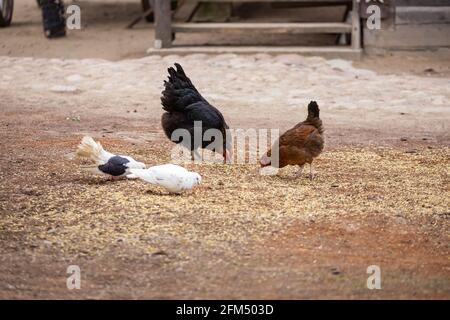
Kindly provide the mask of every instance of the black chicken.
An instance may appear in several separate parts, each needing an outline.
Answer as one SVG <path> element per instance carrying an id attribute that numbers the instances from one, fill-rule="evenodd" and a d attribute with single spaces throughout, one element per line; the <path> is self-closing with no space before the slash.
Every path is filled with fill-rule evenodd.
<path id="1" fill-rule="evenodd" d="M 223 155 L 225 164 L 231 160 L 232 152 L 232 139 L 222 113 L 205 99 L 200 94 L 185 73 L 180 64 L 175 63 L 176 70 L 172 67 L 168 68 L 169 75 L 168 81 L 164 81 L 165 88 L 162 94 L 161 100 L 163 108 L 166 112 L 162 115 L 162 126 L 167 137 L 177 144 L 180 144 L 191 150 L 192 159 L 194 159 L 194 155 L 198 155 L 197 148 L 203 148 L 212 150 Z M 218 145 L 214 143 L 215 139 L 214 134 L 209 141 L 202 141 L 207 139 L 203 139 L 205 132 L 209 129 L 217 129 L 221 134 L 223 144 Z M 172 137 L 172 133 L 177 129 L 186 129 L 190 134 L 190 141 L 177 137 Z M 201 122 L 201 135 L 200 139 L 194 139 L 194 135 L 195 128 L 194 121 L 199 129 L 198 123 Z"/>

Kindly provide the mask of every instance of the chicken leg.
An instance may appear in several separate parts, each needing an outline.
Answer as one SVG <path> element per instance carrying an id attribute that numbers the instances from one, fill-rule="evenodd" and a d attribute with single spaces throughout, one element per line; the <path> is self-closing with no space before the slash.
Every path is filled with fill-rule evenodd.
<path id="1" fill-rule="evenodd" d="M 312 165 L 312 161 L 310 164 L 310 180 L 313 180 L 315 177 L 315 172 Z"/>

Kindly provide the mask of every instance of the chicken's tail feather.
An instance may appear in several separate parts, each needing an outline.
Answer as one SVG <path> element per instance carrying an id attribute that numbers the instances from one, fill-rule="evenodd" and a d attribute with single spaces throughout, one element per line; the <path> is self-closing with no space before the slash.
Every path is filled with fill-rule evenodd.
<path id="1" fill-rule="evenodd" d="M 319 107 L 316 101 L 311 101 L 308 106 L 308 115 L 307 119 L 302 123 L 304 123 L 312 125 L 317 128 L 320 134 L 324 133 L 324 128 L 322 122 L 322 121 L 319 116 L 320 112 Z"/>
<path id="2" fill-rule="evenodd" d="M 76 154 L 78 157 L 85 158 L 89 159 L 93 161 L 97 164 L 103 164 L 107 162 L 111 158 L 112 154 L 104 150 L 101 144 L 93 140 L 93 138 L 89 136 L 85 136 L 82 140 L 77 149 Z"/>
<path id="3" fill-rule="evenodd" d="M 129 168 L 130 174 L 126 177 L 133 179 L 134 179 L 138 178 L 150 183 L 154 184 L 158 184 L 154 175 L 151 171 L 144 169 L 135 169 L 131 168 L 130 170 Z"/>
<path id="4" fill-rule="evenodd" d="M 320 112 L 319 107 L 316 101 L 311 101 L 308 106 L 308 118 L 319 118 L 319 114 Z"/>
<path id="5" fill-rule="evenodd" d="M 186 107 L 196 102 L 205 101 L 185 73 L 180 64 L 175 63 L 176 70 L 172 67 L 168 68 L 169 78 L 168 76 L 168 81 L 164 81 L 164 90 L 162 93 L 161 101 L 163 106 L 163 109 L 169 112 L 175 112 L 173 111 L 183 112 Z"/>

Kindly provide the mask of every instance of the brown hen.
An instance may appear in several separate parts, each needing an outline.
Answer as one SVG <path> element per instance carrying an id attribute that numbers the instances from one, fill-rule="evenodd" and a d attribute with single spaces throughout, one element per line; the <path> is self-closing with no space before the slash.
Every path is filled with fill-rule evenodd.
<path id="1" fill-rule="evenodd" d="M 262 167 L 271 166 L 282 168 L 288 165 L 298 165 L 300 168 L 296 175 L 297 177 L 301 176 L 303 167 L 307 162 L 310 166 L 310 179 L 314 178 L 312 163 L 314 159 L 322 152 L 324 144 L 324 139 L 323 135 L 324 129 L 319 114 L 319 107 L 315 101 L 311 101 L 308 106 L 308 115 L 305 121 L 299 123 L 291 129 L 282 134 L 279 139 L 269 151 L 261 158 L 260 163 Z M 277 166 L 275 163 L 277 161 L 272 161 L 272 149 L 276 147 L 278 142 L 279 150 L 279 162 Z"/>

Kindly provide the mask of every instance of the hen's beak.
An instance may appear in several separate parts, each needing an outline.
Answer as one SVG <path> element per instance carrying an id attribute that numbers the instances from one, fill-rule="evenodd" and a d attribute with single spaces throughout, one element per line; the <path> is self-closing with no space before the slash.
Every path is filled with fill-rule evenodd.
<path id="1" fill-rule="evenodd" d="M 226 149 L 225 149 L 224 153 L 223 151 L 224 164 L 229 164 L 231 163 L 232 155 L 230 151 Z"/>
<path id="2" fill-rule="evenodd" d="M 260 163 L 261 167 L 265 167 L 270 165 L 271 163 L 271 158 L 266 155 L 265 155 L 260 159 Z"/>

